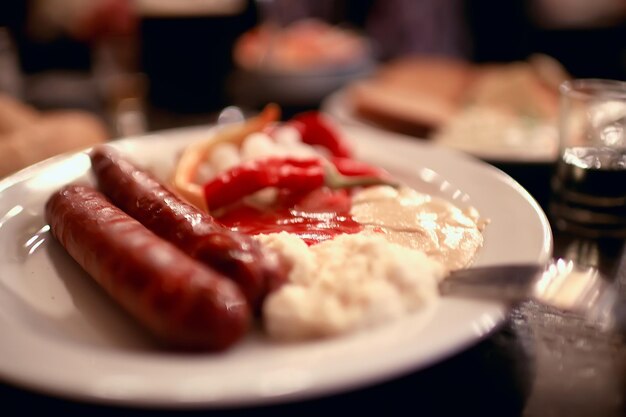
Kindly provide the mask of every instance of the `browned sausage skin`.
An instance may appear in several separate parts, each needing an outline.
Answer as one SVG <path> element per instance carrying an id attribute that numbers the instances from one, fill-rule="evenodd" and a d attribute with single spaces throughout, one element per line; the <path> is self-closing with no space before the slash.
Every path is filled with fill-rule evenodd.
<path id="1" fill-rule="evenodd" d="M 175 247 L 157 236 L 109 202 L 104 195 L 88 186 L 69 185 L 54 193 L 47 202 L 45 213 L 53 234 L 75 260 L 127 311 L 168 345 L 188 349 L 221 350 L 230 346 L 241 338 L 247 331 L 250 320 L 250 312 L 244 296 L 233 282 L 192 259 Z"/>
<path id="2" fill-rule="evenodd" d="M 99 146 L 91 151 L 92 169 L 96 177 L 99 189 L 110 198 L 112 202 L 161 237 L 171 242 L 192 257 L 214 268 L 235 281 L 240 287 L 253 309 L 258 312 L 265 296 L 285 282 L 287 274 L 286 268 L 280 264 L 276 256 L 250 237 L 230 230 L 217 223 L 210 215 L 189 204 L 170 191 L 148 172 L 140 169 L 122 157 L 109 146 Z"/>

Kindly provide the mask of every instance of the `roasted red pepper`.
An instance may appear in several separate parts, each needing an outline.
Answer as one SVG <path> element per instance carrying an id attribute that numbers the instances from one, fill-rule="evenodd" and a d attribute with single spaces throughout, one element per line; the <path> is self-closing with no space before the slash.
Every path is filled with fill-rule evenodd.
<path id="1" fill-rule="evenodd" d="M 301 136 L 302 142 L 311 145 L 318 145 L 326 148 L 333 156 L 346 158 L 351 156 L 352 153 L 348 144 L 343 141 L 339 133 L 335 131 L 331 123 L 325 120 L 323 115 L 316 111 L 311 111 L 295 115 L 288 123 L 296 128 L 299 132 Z"/>
<path id="2" fill-rule="evenodd" d="M 244 197 L 267 187 L 290 188 L 298 187 L 306 190 L 310 190 L 320 187 L 324 184 L 324 170 L 320 160 L 316 158 L 303 160 L 291 158 L 270 158 L 261 160 L 257 160 L 242 164 L 220 174 L 204 185 L 204 194 L 207 205 L 211 210 L 233 203 Z"/>
<path id="3" fill-rule="evenodd" d="M 204 185 L 204 195 L 209 210 L 213 210 L 236 202 L 242 198 L 267 187 L 275 187 L 281 189 L 293 190 L 300 194 L 305 193 L 324 186 L 331 188 L 344 188 L 391 183 L 379 174 L 384 171 L 375 171 L 370 165 L 362 164 L 362 171 L 358 171 L 355 164 L 344 174 L 330 162 L 319 158 L 302 159 L 292 158 L 269 158 L 261 160 L 257 160 L 242 164 L 220 174 Z"/>

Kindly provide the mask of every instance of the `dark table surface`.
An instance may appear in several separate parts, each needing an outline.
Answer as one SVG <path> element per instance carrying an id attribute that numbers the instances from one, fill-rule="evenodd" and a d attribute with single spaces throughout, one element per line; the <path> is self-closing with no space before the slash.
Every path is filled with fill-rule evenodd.
<path id="1" fill-rule="evenodd" d="M 526 416 L 530 417 L 565 416 L 626 416 L 626 346 L 622 335 L 601 330 L 587 324 L 577 316 L 557 311 L 532 302 L 528 302 L 513 308 L 507 321 L 491 335 L 464 351 L 430 367 L 394 380 L 363 389 L 309 401 L 257 408 L 219 410 L 197 410 L 175 411 L 125 408 L 76 402 L 48 396 L 0 383 L 0 415 L 33 415 L 43 413 L 62 416 L 87 415 L 93 416 L 202 415 L 244 416 L 249 415 L 320 415 L 329 413 L 348 412 L 353 415 L 378 413 L 395 414 L 403 413 L 426 416 Z M 626 254 L 622 241 L 589 241 L 554 230 L 554 256 L 584 257 L 586 261 L 595 265 L 620 288 L 622 295 L 626 292 Z M 548 181 L 551 170 L 549 165 L 494 164 L 511 175 L 530 191 L 546 211 L 549 195 Z M 209 121 L 197 116 L 192 123 Z"/>

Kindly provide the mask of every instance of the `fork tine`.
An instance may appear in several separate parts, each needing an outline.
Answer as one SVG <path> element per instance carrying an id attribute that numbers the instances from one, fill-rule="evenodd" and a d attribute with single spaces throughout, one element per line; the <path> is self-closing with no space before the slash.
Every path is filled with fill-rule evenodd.
<path id="1" fill-rule="evenodd" d="M 533 295 L 537 300 L 562 309 L 579 309 L 584 308 L 584 304 L 589 303 L 598 284 L 599 274 L 595 268 L 589 268 L 583 269 L 579 267 L 571 260 L 558 259 L 549 266 L 535 285 Z"/>
<path id="2" fill-rule="evenodd" d="M 548 266 L 536 284 L 534 290 L 534 298 L 538 301 L 559 309 L 569 310 L 584 314 L 588 322 L 606 329 L 616 325 L 623 326 L 623 324 L 616 323 L 615 310 L 619 299 L 618 294 L 614 287 L 607 281 L 603 277 L 595 267 L 580 267 L 573 260 L 558 259 Z"/>

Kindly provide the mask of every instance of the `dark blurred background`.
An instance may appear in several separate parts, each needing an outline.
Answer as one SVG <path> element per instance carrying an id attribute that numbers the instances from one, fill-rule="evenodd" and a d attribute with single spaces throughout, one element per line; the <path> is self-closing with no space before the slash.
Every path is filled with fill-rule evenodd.
<path id="1" fill-rule="evenodd" d="M 326 8 L 325 19 L 361 30 L 376 43 L 376 60 L 387 60 L 406 54 L 439 54 L 463 57 L 475 62 L 503 62 L 521 60 L 537 52 L 546 53 L 561 62 L 574 77 L 626 78 L 626 3 L 621 0 L 608 0 L 583 2 L 571 0 L 438 0 L 404 0 L 266 1 L 167 1 L 98 0 L 87 2 L 68 0 L 8 0 L 0 6 L 0 25 L 8 28 L 8 37 L 15 47 L 22 83 L 21 98 L 42 108 L 61 106 L 80 106 L 93 111 L 102 111 L 104 97 L 94 97 L 96 88 L 88 82 L 83 83 L 84 91 L 40 91 L 41 75 L 56 73 L 58 83 L 63 80 L 58 73 L 72 73 L 76 79 L 109 65 L 108 71 L 145 73 L 145 87 L 150 106 L 172 112 L 195 113 L 215 111 L 230 103 L 225 87 L 226 79 L 233 69 L 232 50 L 237 37 L 250 29 L 266 16 L 259 12 L 263 4 L 273 3 L 295 18 L 315 15 L 316 9 Z M 107 47 L 119 56 L 107 63 L 101 55 Z"/>
<path id="2" fill-rule="evenodd" d="M 409 55 L 440 55 L 461 58 L 474 63 L 519 61 L 537 53 L 544 53 L 558 60 L 573 77 L 626 79 L 626 0 L 507 0 L 190 0 L 4 0 L 0 6 L 0 91 L 39 111 L 70 108 L 84 110 L 100 119 L 112 138 L 151 130 L 209 122 L 223 106 L 234 104 L 255 111 L 270 100 L 283 106 L 284 118 L 304 109 L 317 108 L 325 97 L 345 84 L 370 73 L 381 63 Z M 289 72 L 252 71 L 237 64 L 233 57 L 236 40 L 262 22 L 280 28 L 306 16 L 316 18 L 323 22 L 356 31 L 364 36 L 371 46 L 371 55 L 351 69 L 321 74 Z M 306 53 L 308 47 L 304 44 L 297 53 Z"/>

